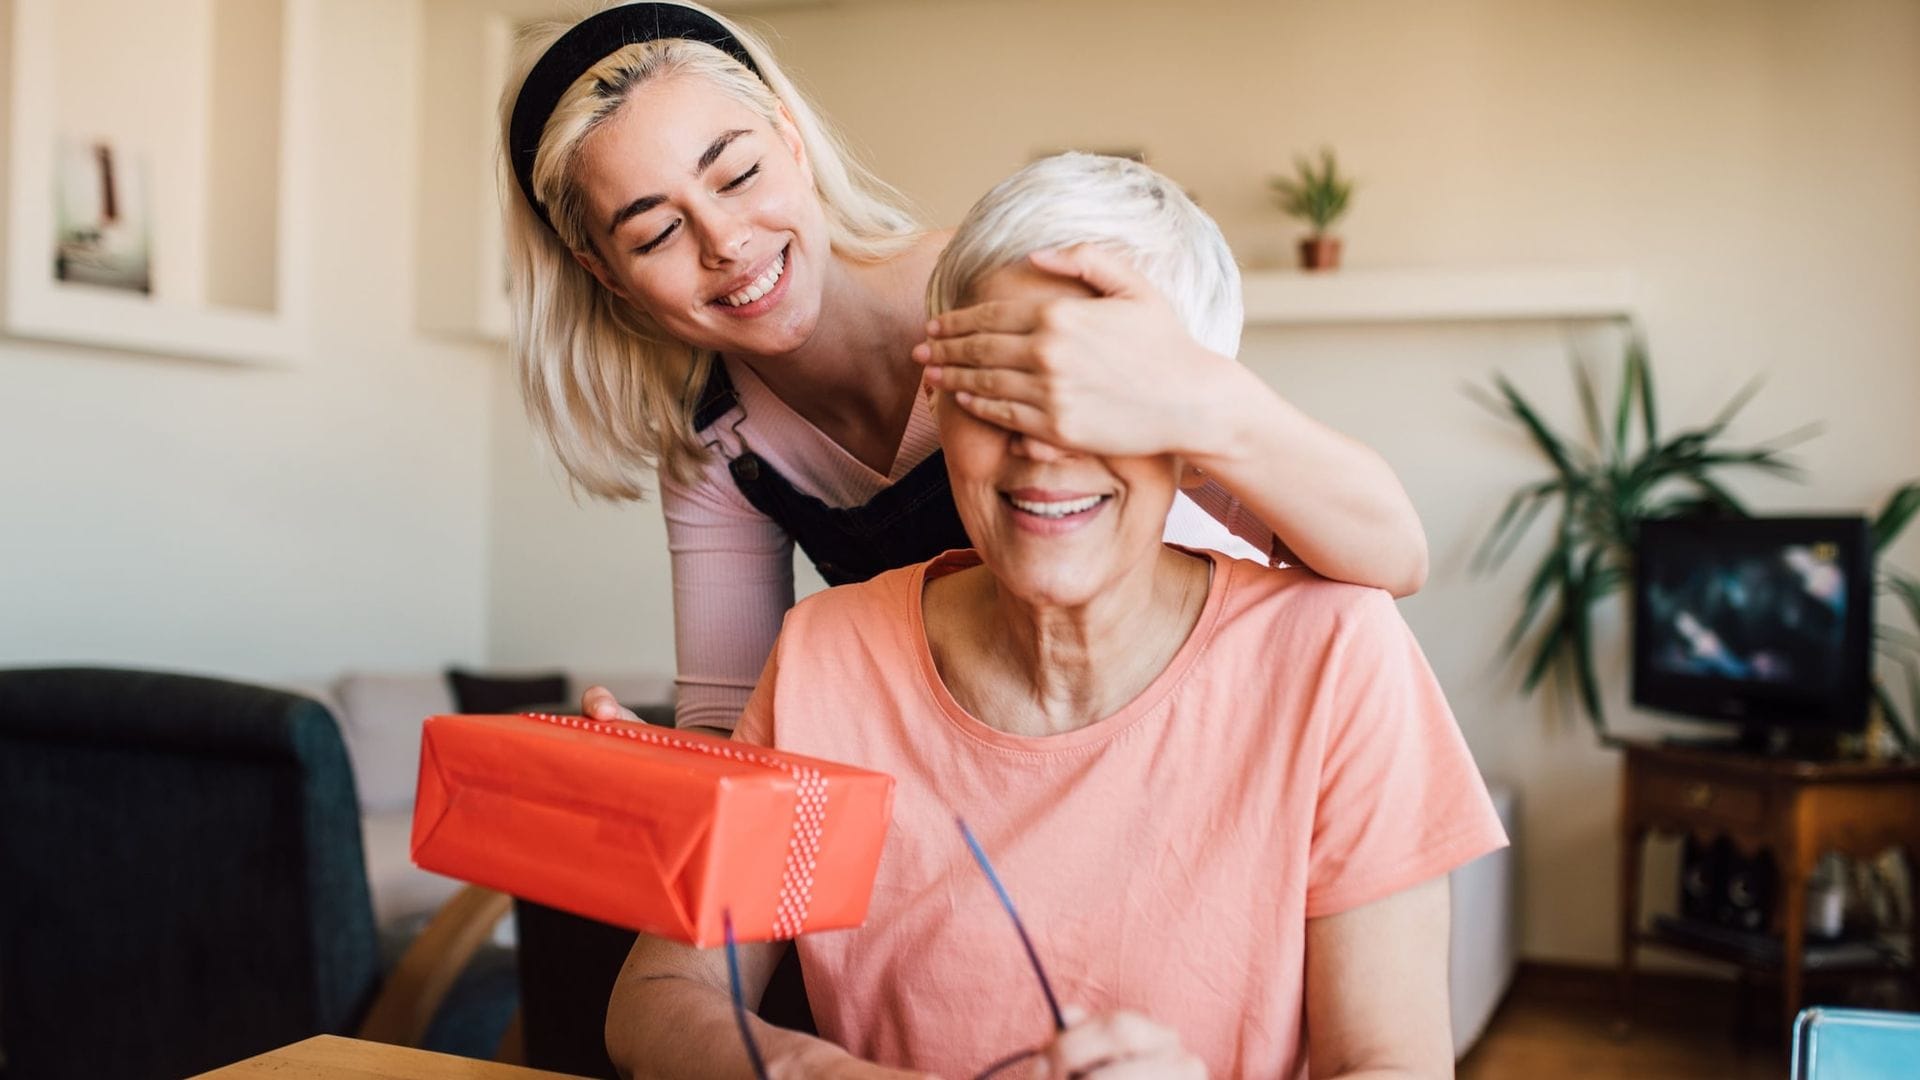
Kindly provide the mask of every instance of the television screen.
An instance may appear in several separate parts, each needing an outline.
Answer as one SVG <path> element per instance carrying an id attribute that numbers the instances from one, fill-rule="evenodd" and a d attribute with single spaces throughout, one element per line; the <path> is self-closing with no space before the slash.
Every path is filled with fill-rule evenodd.
<path id="1" fill-rule="evenodd" d="M 1858 728 L 1865 720 L 1870 674 L 1871 551 L 1866 521 L 1856 518 L 1758 518 L 1754 519 L 1684 519 L 1643 523 L 1637 551 L 1635 586 L 1634 696 L 1636 703 L 1693 717 L 1778 727 Z"/>

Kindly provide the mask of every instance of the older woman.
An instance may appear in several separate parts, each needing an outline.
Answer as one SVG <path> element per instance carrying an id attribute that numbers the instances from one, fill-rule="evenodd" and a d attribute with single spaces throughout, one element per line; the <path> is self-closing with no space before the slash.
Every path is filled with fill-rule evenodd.
<path id="1" fill-rule="evenodd" d="M 1446 996 L 1446 872 L 1505 841 L 1434 678 L 1386 593 L 1163 544 L 1160 530 L 1185 468 L 1173 455 L 1103 456 L 1074 451 L 988 423 L 943 396 L 936 407 L 953 495 L 973 548 L 816 596 L 794 609 L 734 737 L 888 771 L 900 785 L 866 928 L 797 940 L 820 1039 L 760 1026 L 756 1039 L 788 1075 L 888 1075 L 897 1067 L 968 1077 L 1023 1047 L 1046 1046 L 1040 1069 L 1059 1075 L 1446 1075 L 1452 1069 Z M 1085 285 L 1040 271 L 1028 254 L 1084 242 L 1121 253 L 1172 302 L 1197 340 L 1230 355 L 1240 324 L 1237 272 L 1216 228 L 1173 184 L 1134 162 L 1069 154 L 1034 164 L 998 186 L 969 213 L 932 276 L 933 307 L 1017 305 L 1087 293 Z M 736 1075 L 743 1064 L 720 958 L 643 937 L 627 962 L 608 1017 L 609 1048 L 635 1074 Z M 1021 907 L 1061 997 L 1091 1012 L 1056 1038 L 1019 944 L 951 824 L 956 812 L 970 822 Z M 744 981 L 755 991 L 785 946 L 746 948 Z"/>

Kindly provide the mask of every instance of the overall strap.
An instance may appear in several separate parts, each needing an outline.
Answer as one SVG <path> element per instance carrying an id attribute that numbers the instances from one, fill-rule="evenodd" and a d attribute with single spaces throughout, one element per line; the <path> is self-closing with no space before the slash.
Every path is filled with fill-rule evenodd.
<path id="1" fill-rule="evenodd" d="M 741 454 L 727 462 L 734 483 L 750 504 L 780 525 L 807 555 L 826 582 L 835 585 L 862 581 L 885 571 L 929 559 L 944 551 L 971 546 L 953 503 L 942 452 L 937 451 L 862 506 L 837 508 L 799 489 L 744 443 Z M 715 359 L 694 411 L 695 430 L 706 431 L 741 403 L 723 362 Z"/>
<path id="2" fill-rule="evenodd" d="M 711 362 L 708 377 L 698 396 L 693 415 L 693 425 L 696 432 L 708 430 L 722 416 L 738 404 L 738 397 L 723 360 L 716 356 Z"/>
<path id="3" fill-rule="evenodd" d="M 824 580 L 831 586 L 863 581 L 885 571 L 930 559 L 943 551 L 971 546 L 954 506 L 942 452 L 936 451 L 894 484 L 882 490 L 863 506 L 836 508 L 813 496 L 800 491 L 763 459 L 749 449 L 728 464 L 737 487 L 752 505 L 781 525 L 809 557 Z"/>

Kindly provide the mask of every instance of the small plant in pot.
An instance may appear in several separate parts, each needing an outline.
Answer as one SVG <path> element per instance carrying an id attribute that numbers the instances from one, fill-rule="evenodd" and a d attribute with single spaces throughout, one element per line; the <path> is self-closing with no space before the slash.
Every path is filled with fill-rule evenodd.
<path id="1" fill-rule="evenodd" d="M 1340 176 L 1332 148 L 1321 148 L 1318 165 L 1304 156 L 1296 157 L 1296 174 L 1292 177 L 1274 177 L 1269 181 L 1277 203 L 1286 214 L 1307 222 L 1311 231 L 1300 243 L 1301 267 L 1309 271 L 1334 270 L 1340 265 L 1341 239 L 1329 234 L 1329 229 L 1347 211 L 1353 187 L 1353 180 Z"/>

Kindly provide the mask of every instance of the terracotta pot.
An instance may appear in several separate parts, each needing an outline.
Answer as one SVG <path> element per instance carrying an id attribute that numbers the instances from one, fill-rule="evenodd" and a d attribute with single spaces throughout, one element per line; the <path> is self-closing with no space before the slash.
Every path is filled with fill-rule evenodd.
<path id="1" fill-rule="evenodd" d="M 1337 269 L 1340 261 L 1341 242 L 1338 237 L 1321 235 L 1304 238 L 1299 244 L 1301 269 L 1308 271 L 1329 271 Z"/>

